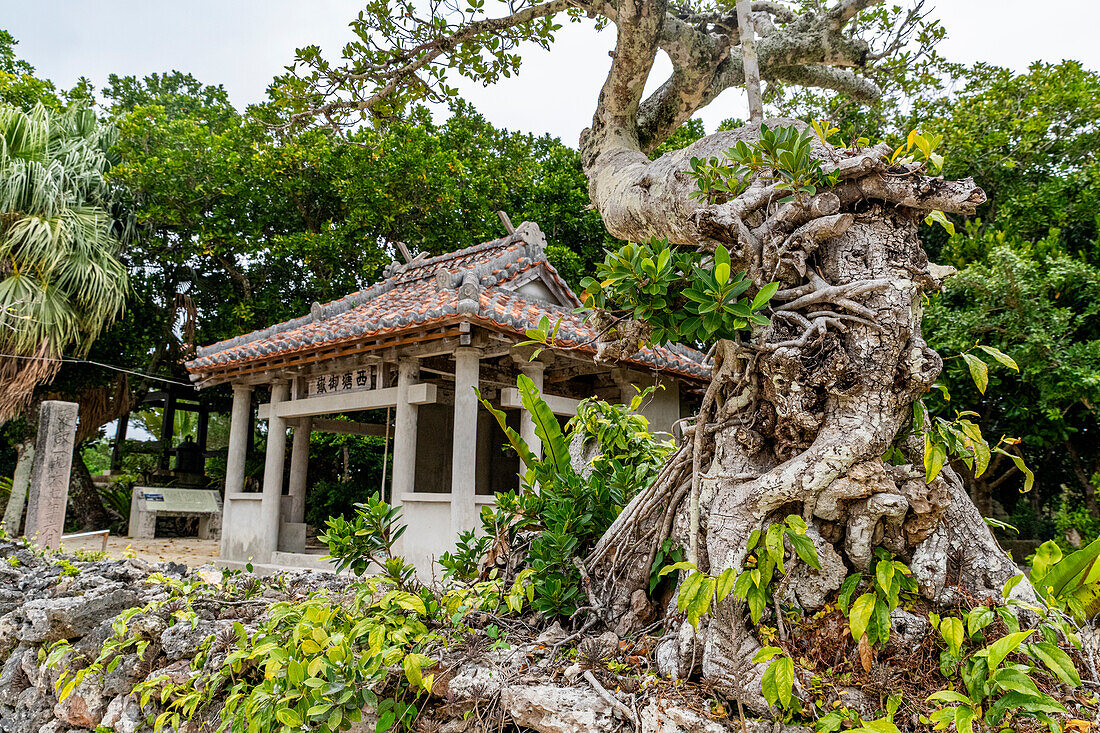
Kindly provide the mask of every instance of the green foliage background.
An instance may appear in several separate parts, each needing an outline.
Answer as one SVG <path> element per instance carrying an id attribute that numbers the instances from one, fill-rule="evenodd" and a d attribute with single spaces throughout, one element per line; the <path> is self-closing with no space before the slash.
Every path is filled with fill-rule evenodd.
<path id="1" fill-rule="evenodd" d="M 574 285 L 593 272 L 609 239 L 589 200 L 577 153 L 561 141 L 498 129 L 459 99 L 444 121 L 420 108 L 361 132 L 356 145 L 338 145 L 323 132 L 286 133 L 263 126 L 288 114 L 278 99 L 243 110 L 233 106 L 224 89 L 177 71 L 143 77 L 115 76 L 98 92 L 84 79 L 68 92 L 43 79 L 17 54 L 16 39 L 0 30 L 0 100 L 26 108 L 38 102 L 57 109 L 74 100 L 100 99 L 102 116 L 118 125 L 120 164 L 111 172 L 121 211 L 135 215 L 140 231 L 123 254 L 134 290 L 124 318 L 96 341 L 90 358 L 179 379 L 192 348 L 304 313 L 311 302 L 338 298 L 375 280 L 400 240 L 416 251 L 441 253 L 502 235 L 495 211 L 538 222 L 549 238 L 551 259 Z M 960 359 L 950 361 L 942 379 L 953 398 L 939 409 L 977 411 L 987 434 L 1022 437 L 1019 449 L 1037 474 L 1036 490 L 1021 496 L 1022 476 L 1004 460 L 979 480 L 966 475 L 969 490 L 990 513 L 1016 524 L 1025 536 L 1050 537 L 1076 527 L 1087 541 L 1100 526 L 1095 490 L 1100 473 L 1095 405 L 1100 398 L 1100 319 L 1095 306 L 1100 279 L 1100 160 L 1100 75 L 1075 61 L 1034 64 L 1023 74 L 986 64 L 963 66 L 943 58 L 936 49 L 947 30 L 929 16 L 900 55 L 865 71 L 886 91 L 880 104 L 868 109 L 835 92 L 770 85 L 765 99 L 772 114 L 833 121 L 845 141 L 864 136 L 894 141 L 910 129 L 944 136 L 945 177 L 973 176 L 991 197 L 980 217 L 949 236 L 937 226 L 923 232 L 932 261 L 955 266 L 961 273 L 927 304 L 925 327 L 933 346 L 946 355 L 966 351 L 979 342 L 1005 351 L 1020 364 L 1020 374 L 997 370 L 985 395 L 977 393 Z M 54 384 L 62 392 L 117 389 L 118 376 L 93 367 L 66 366 Z M 891 30 L 904 9 L 885 6 L 865 11 L 858 20 L 870 38 Z M 692 119 L 653 154 L 689 145 L 708 131 Z M 0 474 L 11 472 L 10 433 L 19 426 L 8 426 L 0 443 Z M 228 407 L 224 389 L 203 393 L 215 408 Z M 362 484 L 374 486 L 376 470 L 364 456 Z M 125 385 L 136 395 L 156 385 L 135 378 Z M 337 455 L 343 446 L 314 447 Z"/>

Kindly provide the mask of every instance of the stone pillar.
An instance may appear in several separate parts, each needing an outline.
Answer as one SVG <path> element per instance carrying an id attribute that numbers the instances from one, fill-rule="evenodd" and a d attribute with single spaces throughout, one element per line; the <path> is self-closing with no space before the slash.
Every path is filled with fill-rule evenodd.
<path id="1" fill-rule="evenodd" d="M 230 558 L 230 542 L 234 526 L 231 520 L 232 502 L 230 496 L 243 492 L 244 474 L 248 446 L 251 440 L 250 430 L 252 426 L 251 415 L 251 401 L 252 385 L 233 384 L 233 400 L 230 417 L 230 429 L 227 450 L 226 475 L 225 479 L 220 553 L 222 557 Z"/>
<path id="2" fill-rule="evenodd" d="M 14 472 L 11 491 L 5 510 L 3 518 L 4 532 L 10 537 L 17 537 L 20 532 L 23 511 L 26 500 L 34 454 L 34 441 L 27 439 L 17 447 L 17 460 Z"/>
<path id="3" fill-rule="evenodd" d="M 63 530 L 78 417 L 78 405 L 74 402 L 46 401 L 41 404 L 37 437 L 29 485 L 29 500 L 25 535 L 41 547 L 58 548 Z"/>
<path id="4" fill-rule="evenodd" d="M 520 412 L 520 435 L 528 445 L 532 452 L 538 457 L 542 457 L 542 447 L 540 438 L 535 434 L 535 424 L 530 413 L 525 409 Z M 537 389 L 542 392 L 544 384 L 544 363 L 537 362 L 528 362 L 520 365 L 520 370 L 531 379 Z"/>
<path id="5" fill-rule="evenodd" d="M 456 538 L 459 533 L 476 527 L 478 515 L 475 499 L 477 447 L 478 401 L 474 391 L 479 385 L 479 370 L 480 354 L 475 348 L 461 347 L 454 352 L 455 372 L 454 425 L 452 455 L 451 498 L 451 531 Z"/>
<path id="6" fill-rule="evenodd" d="M 401 505 L 402 494 L 415 492 L 415 472 L 417 448 L 417 432 L 418 406 L 409 403 L 408 389 L 419 379 L 419 361 L 415 359 L 401 359 L 398 364 L 398 374 L 393 443 L 393 462 L 391 492 L 391 505 L 397 507 Z"/>
<path id="7" fill-rule="evenodd" d="M 299 419 L 293 433 L 289 482 L 289 509 L 285 518 L 286 522 L 299 523 L 304 522 L 304 509 L 307 478 L 312 418 L 304 417 Z"/>
<path id="8" fill-rule="evenodd" d="M 272 382 L 263 486 L 263 494 L 260 515 L 260 533 L 261 541 L 259 550 L 262 555 L 256 559 L 261 562 L 269 562 L 271 553 L 277 551 L 281 501 L 285 461 L 287 420 L 276 415 L 279 404 L 287 400 L 289 393 L 289 384 L 285 381 Z"/>
<path id="9" fill-rule="evenodd" d="M 243 492 L 245 466 L 248 447 L 251 437 L 249 430 L 251 426 L 251 400 L 252 386 L 244 384 L 233 384 L 233 400 L 231 412 L 230 432 L 228 441 L 225 486 L 225 495 Z"/>

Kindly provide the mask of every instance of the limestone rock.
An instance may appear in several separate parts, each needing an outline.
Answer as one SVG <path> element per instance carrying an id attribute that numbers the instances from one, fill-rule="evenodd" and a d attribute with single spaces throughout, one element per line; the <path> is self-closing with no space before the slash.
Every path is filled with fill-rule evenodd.
<path id="1" fill-rule="evenodd" d="M 23 670 L 23 657 L 27 654 L 34 654 L 33 650 L 25 648 L 16 648 L 7 659 L 0 670 L 0 705 L 7 705 L 14 706 L 20 694 L 26 689 L 32 686 Z"/>
<path id="2" fill-rule="evenodd" d="M 529 686 L 510 686 L 502 688 L 500 699 L 502 707 L 518 727 L 532 729 L 541 733 L 571 733 L 613 731 L 619 723 L 613 716 L 611 706 L 593 690 L 577 687 L 564 687 L 552 685 L 533 685 Z"/>
<path id="3" fill-rule="evenodd" d="M 100 723 L 102 727 L 111 729 L 116 733 L 135 733 L 144 727 L 143 717 L 137 701 L 130 695 L 119 695 L 111 700 Z"/>
<path id="4" fill-rule="evenodd" d="M 94 729 L 98 726 L 106 711 L 109 700 L 104 694 L 102 677 L 98 674 L 88 674 L 65 698 L 54 705 L 53 712 L 56 718 L 72 726 L 80 728 Z"/>
<path id="5" fill-rule="evenodd" d="M 189 623 L 177 623 L 163 631 L 160 638 L 164 653 L 170 660 L 174 661 L 185 657 L 190 658 L 194 656 L 197 648 L 210 636 L 216 633 L 219 627 L 212 621 L 199 620 L 193 628 Z"/>
<path id="6" fill-rule="evenodd" d="M 18 632 L 18 640 L 29 643 L 49 643 L 63 639 L 70 639 L 86 635 L 105 619 L 109 619 L 122 610 L 138 604 L 138 596 L 136 592 L 119 584 L 113 584 L 109 587 L 99 588 L 83 596 L 38 599 L 26 602 L 23 607 L 23 623 Z"/>
<path id="7" fill-rule="evenodd" d="M 18 631 L 20 625 L 15 611 L 6 614 L 0 617 L 0 658 L 6 655 L 18 644 Z"/>

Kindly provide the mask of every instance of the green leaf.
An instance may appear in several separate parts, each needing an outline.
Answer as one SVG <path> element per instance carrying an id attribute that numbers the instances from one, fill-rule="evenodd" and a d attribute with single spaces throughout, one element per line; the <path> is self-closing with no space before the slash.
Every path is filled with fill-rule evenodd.
<path id="1" fill-rule="evenodd" d="M 756 295 L 753 299 L 751 305 L 751 310 L 755 311 L 765 306 L 779 289 L 779 282 L 773 282 L 765 285 Z"/>
<path id="2" fill-rule="evenodd" d="M 715 592 L 718 601 L 724 600 L 733 590 L 737 577 L 737 572 L 732 568 L 726 568 L 718 577 L 716 585 Z"/>
<path id="3" fill-rule="evenodd" d="M 773 524 L 769 526 L 765 536 L 765 544 L 767 552 L 781 572 L 785 572 L 783 561 L 784 553 L 784 549 L 782 541 L 783 529 L 781 525 Z"/>
<path id="4" fill-rule="evenodd" d="M 953 223 L 946 216 L 943 211 L 935 210 L 926 216 L 925 223 L 930 225 L 938 223 L 951 235 L 955 235 L 955 228 Z"/>
<path id="5" fill-rule="evenodd" d="M 954 690 L 940 690 L 928 696 L 927 700 L 931 701 L 953 703 L 958 703 L 966 705 L 972 704 L 970 698 Z"/>
<path id="6" fill-rule="evenodd" d="M 771 666 L 776 669 L 775 676 L 775 681 L 779 700 L 783 707 L 789 707 L 791 702 L 794 678 L 794 667 L 793 660 L 787 656 L 782 656 L 774 661 Z"/>
<path id="7" fill-rule="evenodd" d="M 288 727 L 295 728 L 302 726 L 303 721 L 297 712 L 291 708 L 281 707 L 276 709 L 275 716 L 277 720 Z"/>
<path id="8" fill-rule="evenodd" d="M 779 696 L 776 680 L 776 668 L 774 664 L 770 664 L 761 677 L 761 692 L 769 706 L 773 706 L 777 703 Z"/>
<path id="9" fill-rule="evenodd" d="M 1010 578 L 1005 584 L 1002 591 L 1002 596 L 1005 600 L 1009 597 L 1016 586 L 1023 581 L 1025 576 L 1021 573 Z"/>
<path id="10" fill-rule="evenodd" d="M 838 605 L 843 612 L 847 615 L 851 597 L 854 593 L 863 577 L 861 573 L 856 573 L 847 577 L 843 582 L 838 593 Z"/>
<path id="11" fill-rule="evenodd" d="M 941 619 L 939 629 L 942 636 L 949 646 L 952 654 L 957 656 L 965 637 L 962 620 L 955 617 L 945 617 Z"/>
<path id="12" fill-rule="evenodd" d="M 998 726 L 1008 710 L 1019 710 L 1034 714 L 1039 712 L 1052 713 L 1066 713 L 1065 708 L 1047 695 L 1042 694 L 1038 697 L 1018 692 L 1008 692 L 991 705 L 985 716 L 986 722 L 993 726 Z"/>
<path id="13" fill-rule="evenodd" d="M 778 655 L 780 655 L 784 653 L 781 648 L 773 646 L 766 646 L 759 651 L 752 659 L 752 663 L 762 663 L 767 661 Z"/>
<path id="14" fill-rule="evenodd" d="M 1019 372 L 1019 368 L 1017 364 L 1013 359 L 1003 352 L 993 347 L 984 345 L 979 345 L 978 348 L 990 355 L 997 361 L 1003 365 L 1016 371 Z"/>
<path id="15" fill-rule="evenodd" d="M 876 598 L 873 593 L 864 593 L 856 599 L 849 614 L 849 622 L 853 639 L 857 641 L 862 638 L 866 631 L 874 610 Z"/>
<path id="16" fill-rule="evenodd" d="M 524 439 L 513 429 L 508 425 L 506 413 L 496 408 L 487 400 L 483 398 L 480 391 L 474 388 L 478 399 L 486 410 L 490 412 L 497 421 L 513 449 L 517 452 L 523 463 L 529 468 L 533 468 L 537 465 L 538 460 Z"/>
<path id="17" fill-rule="evenodd" d="M 930 430 L 924 433 L 925 442 L 924 465 L 926 473 L 926 484 L 931 483 L 939 474 L 946 459 L 947 453 L 944 444 L 937 442 L 933 443 Z"/>
<path id="18" fill-rule="evenodd" d="M 955 718 L 955 725 L 957 733 L 973 733 L 973 721 L 975 717 L 975 712 L 973 708 L 968 705 L 961 705 L 956 709 Z"/>
<path id="19" fill-rule="evenodd" d="M 883 593 L 888 593 L 892 583 L 894 575 L 894 567 L 892 562 L 888 561 L 879 561 L 876 566 L 876 578 L 878 586 L 882 589 Z"/>
<path id="20" fill-rule="evenodd" d="M 683 561 L 666 566 L 659 571 L 658 577 L 662 577 L 669 573 L 682 570 L 696 570 L 696 566 L 693 562 Z"/>
<path id="21" fill-rule="evenodd" d="M 1015 651 L 1019 645 L 1031 635 L 1034 630 L 1029 630 L 1012 633 L 999 639 L 987 647 L 988 653 L 988 667 L 991 672 L 995 670 L 1007 656 Z"/>
<path id="22" fill-rule="evenodd" d="M 984 361 L 970 353 L 963 353 L 961 356 L 967 365 L 973 380 L 980 392 L 984 394 L 988 386 L 988 366 Z"/>
<path id="23" fill-rule="evenodd" d="M 1031 656 L 1039 659 L 1053 673 L 1066 684 L 1075 687 L 1081 686 L 1081 679 L 1070 657 L 1054 643 L 1044 641 L 1029 644 L 1027 648 Z"/>
<path id="24" fill-rule="evenodd" d="M 1034 482 L 1034 474 L 1026 464 L 1023 458 L 1013 453 L 1010 453 L 998 447 L 993 450 L 1010 458 L 1018 469 L 1024 474 L 1025 478 L 1023 492 L 1028 492 L 1033 488 Z"/>
<path id="25" fill-rule="evenodd" d="M 854 729 L 857 731 L 870 731 L 874 733 L 901 733 L 896 725 L 887 718 L 882 718 L 870 721 L 863 721 L 860 728 Z"/>
<path id="26" fill-rule="evenodd" d="M 548 404 L 543 400 L 539 391 L 530 377 L 522 373 L 517 376 L 517 385 L 524 408 L 529 414 L 534 423 L 536 435 L 541 439 L 544 458 L 561 473 L 571 473 L 571 468 L 568 447 L 563 435 L 560 424 Z"/>
<path id="27" fill-rule="evenodd" d="M 728 283 L 730 274 L 730 266 L 726 263 L 720 263 L 715 266 L 714 274 L 715 278 L 719 285 L 724 285 Z"/>
<path id="28" fill-rule="evenodd" d="M 808 537 L 792 530 L 788 530 L 786 535 L 799 558 L 804 562 L 819 571 L 822 570 L 814 542 Z"/>

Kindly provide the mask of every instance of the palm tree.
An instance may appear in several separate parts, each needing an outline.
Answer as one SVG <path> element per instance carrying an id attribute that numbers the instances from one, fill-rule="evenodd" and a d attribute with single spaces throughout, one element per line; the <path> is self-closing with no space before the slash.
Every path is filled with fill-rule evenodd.
<path id="1" fill-rule="evenodd" d="M 128 288 L 126 269 L 117 257 L 121 246 L 118 224 L 110 213 L 110 188 L 105 176 L 113 161 L 109 150 L 118 134 L 113 126 L 100 123 L 89 109 L 53 112 L 40 104 L 28 112 L 0 104 L 0 424 L 12 418 L 28 406 L 37 385 L 54 379 L 63 355 L 85 355 L 97 336 L 122 313 Z"/>

